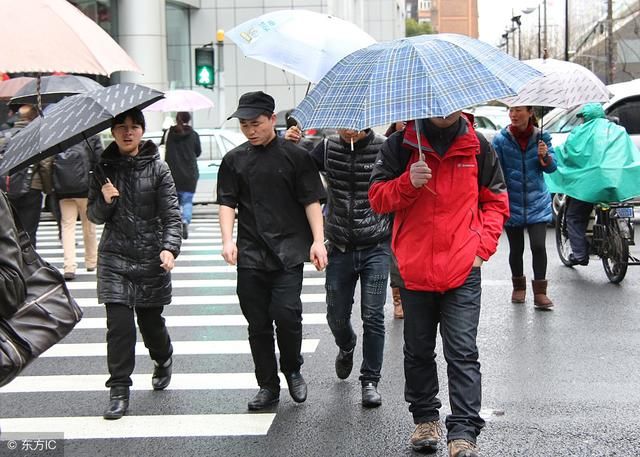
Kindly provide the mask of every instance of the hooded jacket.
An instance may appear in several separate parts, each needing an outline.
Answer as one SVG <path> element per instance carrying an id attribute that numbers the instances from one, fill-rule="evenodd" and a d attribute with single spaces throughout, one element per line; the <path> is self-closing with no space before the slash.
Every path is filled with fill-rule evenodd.
<path id="1" fill-rule="evenodd" d="M 372 208 L 379 213 L 395 212 L 392 240 L 392 248 L 397 259 L 401 277 L 407 289 L 420 291 L 443 292 L 461 286 L 468 276 L 476 256 L 486 260 L 494 253 L 505 221 L 509 214 L 507 192 L 498 160 L 493 150 L 483 138 L 484 148 L 468 120 L 461 117 L 462 126 L 447 151 L 441 157 L 431 146 L 425 136 L 421 134 L 421 147 L 433 176 L 426 187 L 416 188 L 411 184 L 409 168 L 419 158 L 415 121 L 409 121 L 404 133 L 394 133 L 383 145 L 372 173 L 369 195 Z"/>
<path id="2" fill-rule="evenodd" d="M 201 154 L 201 146 L 199 135 L 190 126 L 186 125 L 181 133 L 177 131 L 176 126 L 172 126 L 167 134 L 165 160 L 169 166 L 175 183 L 176 190 L 180 192 L 195 192 L 199 175 L 197 159 Z"/>
<path id="3" fill-rule="evenodd" d="M 166 163 L 161 161 L 155 144 L 151 141 L 145 141 L 140 144 L 140 152 L 134 157 L 121 155 L 115 141 L 105 149 L 96 168 L 89 192 L 88 217 L 93 223 L 105 225 L 99 245 L 98 268 L 98 298 L 100 303 L 120 303 L 135 307 L 151 307 L 168 305 L 171 301 L 171 274 L 161 268 L 159 255 L 162 250 L 169 250 L 176 258 L 180 252 L 182 227 L 178 201 L 171 173 Z M 120 196 L 110 204 L 105 203 L 101 188 L 107 177 L 119 191 Z"/>
<path id="4" fill-rule="evenodd" d="M 517 140 L 507 127 L 502 129 L 494 139 L 493 144 L 501 164 L 509 195 L 510 217 L 506 224 L 510 227 L 521 227 L 534 224 L 551 222 L 552 218 L 551 203 L 551 198 L 544 179 L 543 173 L 553 173 L 557 167 L 551 142 L 551 137 L 547 132 L 541 133 L 537 127 L 533 127 L 533 132 L 528 141 L 525 151 L 522 150 Z M 538 140 L 539 136 L 548 146 L 549 157 L 546 168 L 540 164 L 538 156 Z"/>

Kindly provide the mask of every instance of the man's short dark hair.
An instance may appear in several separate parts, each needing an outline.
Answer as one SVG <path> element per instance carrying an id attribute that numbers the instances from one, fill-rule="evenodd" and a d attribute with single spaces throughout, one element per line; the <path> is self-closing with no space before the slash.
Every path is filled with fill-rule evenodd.
<path id="1" fill-rule="evenodd" d="M 126 119 L 130 118 L 134 124 L 142 126 L 142 130 L 146 130 L 146 124 L 143 112 L 138 108 L 133 108 L 119 114 L 112 119 L 111 126 L 112 130 L 117 124 L 121 124 L 125 123 Z"/>

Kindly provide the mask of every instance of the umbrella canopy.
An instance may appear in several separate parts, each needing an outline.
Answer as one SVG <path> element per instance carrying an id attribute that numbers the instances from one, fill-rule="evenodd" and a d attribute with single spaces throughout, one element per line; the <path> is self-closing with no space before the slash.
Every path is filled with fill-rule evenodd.
<path id="1" fill-rule="evenodd" d="M 0 71 L 12 73 L 26 72 L 52 73 L 58 71 L 72 73 L 109 75 L 117 71 L 130 71 L 142 73 L 139 67 L 113 39 L 102 28 L 65 0 L 2 0 L 0 4 L 0 16 L 3 22 L 0 28 L 0 40 L 3 44 L 2 58 L 0 60 Z"/>
<path id="2" fill-rule="evenodd" d="M 591 102 L 603 102 L 608 100 L 612 95 L 602 81 L 592 72 L 583 66 L 572 62 L 549 59 L 533 59 L 524 62 L 544 74 L 544 76 L 531 81 L 515 96 L 501 99 L 500 101 L 509 106 L 541 106 L 569 108 Z"/>
<path id="3" fill-rule="evenodd" d="M 178 112 L 183 111 L 190 112 L 199 110 L 212 108 L 214 104 L 209 98 L 202 94 L 193 90 L 169 90 L 164 93 L 165 98 L 161 99 L 144 109 L 147 111 L 170 112 Z"/>
<path id="4" fill-rule="evenodd" d="M 36 118 L 24 128 L 10 141 L 0 166 L 0 174 L 11 174 L 23 167 L 65 150 L 69 147 L 109 127 L 113 117 L 134 107 L 143 108 L 163 97 L 162 92 L 143 86 L 130 83 L 123 83 L 68 97 L 50 107 L 45 116 Z"/>
<path id="5" fill-rule="evenodd" d="M 30 77 L 16 77 L 0 82 L 0 101 L 6 102 L 12 97 L 23 87 L 31 81 L 35 81 L 35 79 Z"/>
<path id="6" fill-rule="evenodd" d="M 40 90 L 41 103 L 46 104 L 56 103 L 68 96 L 87 92 L 92 90 L 101 89 L 103 86 L 91 79 L 83 76 L 67 75 L 61 76 L 47 76 L 41 77 Z M 38 104 L 37 81 L 33 79 L 17 91 L 10 101 L 10 105 L 34 104 Z"/>
<path id="7" fill-rule="evenodd" d="M 465 36 L 453 34 L 416 36 L 375 44 L 346 56 L 329 71 L 292 113 L 304 128 L 347 128 L 359 130 L 403 120 L 444 116 L 470 106 L 510 95 L 515 95 L 530 79 L 542 75 L 538 71 L 484 42 Z"/>
<path id="8" fill-rule="evenodd" d="M 375 43 L 373 38 L 354 24 L 329 15 L 304 10 L 282 10 L 268 13 L 240 24 L 227 32 L 227 36 L 236 43 L 245 55 L 288 71 L 309 81 L 316 83 L 341 59 L 352 52 Z"/>

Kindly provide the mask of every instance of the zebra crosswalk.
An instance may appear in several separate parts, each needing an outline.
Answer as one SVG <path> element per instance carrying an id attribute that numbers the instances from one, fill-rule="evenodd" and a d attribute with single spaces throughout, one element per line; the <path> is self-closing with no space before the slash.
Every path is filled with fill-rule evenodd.
<path id="1" fill-rule="evenodd" d="M 227 266 L 221 256 L 221 245 L 217 215 L 194 218 L 173 273 L 173 302 L 164 313 L 174 349 L 174 373 L 169 389 L 153 393 L 151 386 L 152 363 L 141 340 L 136 345 L 136 361 L 129 413 L 119 421 L 104 421 L 101 415 L 108 399 L 105 338 L 106 320 L 103 305 L 97 302 L 95 273 L 84 270 L 81 228 L 76 229 L 78 267 L 75 280 L 68 282 L 69 288 L 84 312 L 84 317 L 69 336 L 43 354 L 12 382 L 0 389 L 0 428 L 3 433 L 63 433 L 66 440 L 108 440 L 159 437 L 233 437 L 266 435 L 277 412 L 249 413 L 245 405 L 257 388 L 247 336 L 246 322 L 240 311 L 235 293 L 235 267 Z M 304 329 L 302 352 L 305 356 L 314 353 L 327 326 L 324 311 L 324 275 L 306 264 L 303 283 Z M 63 254 L 54 221 L 41 221 L 38 233 L 38 252 L 55 267 L 62 268 Z"/>

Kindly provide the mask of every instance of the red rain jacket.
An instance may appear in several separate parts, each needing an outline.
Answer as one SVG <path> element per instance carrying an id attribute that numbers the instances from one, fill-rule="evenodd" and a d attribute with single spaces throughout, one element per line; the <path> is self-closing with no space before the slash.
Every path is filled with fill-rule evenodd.
<path id="1" fill-rule="evenodd" d="M 395 133 L 383 144 L 372 173 L 369 194 L 371 207 L 378 213 L 395 213 L 392 241 L 392 247 L 398 262 L 400 274 L 408 290 L 442 292 L 461 286 L 469 275 L 476 255 L 486 261 L 496 251 L 498 240 L 509 214 L 508 196 L 501 168 L 495 152 L 484 138 L 480 139 L 466 118 L 467 127 L 462 129 L 448 150 L 442 157 L 432 149 L 425 137 L 421 134 L 421 144 L 426 163 L 432 171 L 433 178 L 426 184 L 436 195 L 424 187 L 417 189 L 410 183 L 409 166 L 418 160 L 417 139 L 414 120 L 409 122 L 404 132 Z"/>

